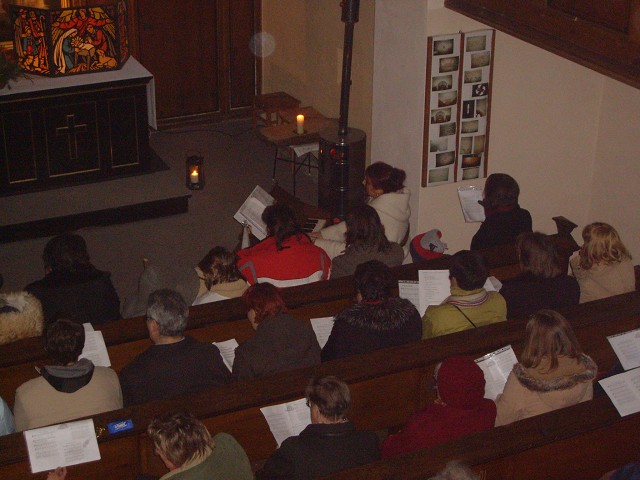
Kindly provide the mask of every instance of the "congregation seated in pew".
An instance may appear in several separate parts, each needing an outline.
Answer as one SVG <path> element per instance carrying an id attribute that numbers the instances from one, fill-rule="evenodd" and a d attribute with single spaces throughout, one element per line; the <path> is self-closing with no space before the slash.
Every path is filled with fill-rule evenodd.
<path id="1" fill-rule="evenodd" d="M 217 347 L 209 343 L 200 342 L 189 336 L 184 335 L 188 319 L 189 309 L 181 295 L 173 290 L 163 289 L 154 292 L 149 296 L 146 322 L 150 338 L 154 344 L 140 354 L 129 364 L 122 369 L 120 376 L 125 407 L 186 394 L 229 383 L 231 379 L 231 375 L 224 363 Z"/>
<path id="2" fill-rule="evenodd" d="M 248 311 L 247 316 L 255 331 L 254 335 L 236 348 L 233 366 L 233 377 L 238 380 L 252 380 L 272 375 L 279 372 L 320 364 L 320 347 L 310 323 L 295 318 L 287 313 L 287 308 L 276 287 L 269 283 L 261 283 L 250 286 L 243 296 Z"/>
<path id="3" fill-rule="evenodd" d="M 422 331 L 422 326 L 419 313 L 413 304 L 408 300 L 392 296 L 391 272 L 388 266 L 377 260 L 371 260 L 357 266 L 353 278 L 357 302 L 335 316 L 332 330 L 328 340 L 322 351 L 322 360 L 326 361 L 420 340 Z"/>
<path id="4" fill-rule="evenodd" d="M 593 382 L 597 375 L 597 366 L 591 358 L 584 354 L 568 321 L 560 314 L 552 310 L 542 310 L 531 316 L 527 324 L 525 341 L 520 362 L 514 365 L 505 385 L 503 392 L 496 400 L 497 409 L 496 426 L 505 425 L 526 418 L 593 399 Z"/>
<path id="5" fill-rule="evenodd" d="M 507 303 L 507 317 L 511 318 L 532 313 L 541 309 L 553 309 L 578 304 L 580 295 L 580 288 L 575 278 L 568 275 L 561 262 L 557 250 L 547 235 L 537 232 L 520 233 L 516 241 L 516 248 L 520 266 L 522 273 L 518 277 L 504 281 L 500 293 Z"/>
<path id="6" fill-rule="evenodd" d="M 88 359 L 78 359 L 83 349 L 85 341 L 85 331 L 82 325 L 67 319 L 57 319 L 45 329 L 44 348 L 56 364 L 43 367 L 40 371 L 40 376 L 25 383 L 17 389 L 14 404 L 15 426 L 18 432 L 122 408 L 123 404 L 120 383 L 115 372 L 109 368 L 96 366 Z"/>
<path id="7" fill-rule="evenodd" d="M 423 329 L 422 338 L 431 338 L 506 320 L 506 302 L 500 293 L 494 291 L 488 292 L 484 287 L 489 271 L 485 260 L 481 253 L 474 251 L 461 250 L 452 256 L 450 268 L 451 295 L 444 300 L 441 305 L 428 307 L 423 318 Z"/>

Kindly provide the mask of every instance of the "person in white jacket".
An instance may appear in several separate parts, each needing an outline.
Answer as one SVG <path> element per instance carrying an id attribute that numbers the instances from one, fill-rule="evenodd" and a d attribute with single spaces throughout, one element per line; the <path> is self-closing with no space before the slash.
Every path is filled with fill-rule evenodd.
<path id="1" fill-rule="evenodd" d="M 388 240 L 404 246 L 408 236 L 410 212 L 410 190 L 403 185 L 407 175 L 403 170 L 393 167 L 383 162 L 377 162 L 370 165 L 365 171 L 365 187 L 368 197 L 368 204 L 376 210 L 385 229 L 386 236 Z M 345 252 L 345 241 L 346 225 L 344 221 L 322 229 L 316 237 L 315 244 L 325 250 L 331 259 Z"/>

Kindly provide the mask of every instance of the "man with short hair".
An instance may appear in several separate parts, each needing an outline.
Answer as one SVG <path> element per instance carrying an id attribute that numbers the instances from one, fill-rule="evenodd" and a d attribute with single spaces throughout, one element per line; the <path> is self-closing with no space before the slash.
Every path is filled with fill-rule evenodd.
<path id="1" fill-rule="evenodd" d="M 188 318 L 188 307 L 179 293 L 169 289 L 160 289 L 152 293 L 149 297 L 147 309 L 147 326 L 150 338 L 154 344 L 135 358 L 130 364 L 124 367 L 120 375 L 125 406 L 134 405 L 196 392 L 215 386 L 223 385 L 230 382 L 231 376 L 220 355 L 218 348 L 212 344 L 200 342 L 184 334 Z"/>
<path id="2" fill-rule="evenodd" d="M 109 368 L 96 366 L 88 359 L 77 360 L 85 344 L 85 332 L 83 326 L 67 319 L 59 319 L 48 326 L 44 333 L 45 349 L 56 364 L 43 367 L 40 377 L 27 381 L 16 390 L 14 410 L 16 431 L 21 431 L 67 421 L 82 417 L 122 408 L 122 396 L 117 374 Z"/>

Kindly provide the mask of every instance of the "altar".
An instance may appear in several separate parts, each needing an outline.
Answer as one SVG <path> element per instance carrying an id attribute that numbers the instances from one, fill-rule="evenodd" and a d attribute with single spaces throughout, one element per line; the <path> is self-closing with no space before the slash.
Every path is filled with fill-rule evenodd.
<path id="1" fill-rule="evenodd" d="M 0 126 L 2 133 L 0 152 L 0 195 L 9 195 L 100 181 L 152 172 L 157 169 L 157 163 L 148 143 L 148 126 L 156 128 L 153 75 L 132 57 L 120 70 L 69 77 L 50 78 L 33 76 L 12 81 L 0 91 Z"/>

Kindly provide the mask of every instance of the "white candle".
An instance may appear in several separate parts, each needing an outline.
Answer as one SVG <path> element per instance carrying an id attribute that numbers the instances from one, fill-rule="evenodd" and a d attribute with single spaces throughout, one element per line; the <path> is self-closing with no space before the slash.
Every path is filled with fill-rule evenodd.
<path id="1" fill-rule="evenodd" d="M 304 115 L 300 114 L 296 116 L 297 126 L 297 134 L 303 134 L 304 132 Z"/>
<path id="2" fill-rule="evenodd" d="M 190 178 L 190 182 L 193 184 L 197 184 L 199 181 L 199 175 L 197 169 L 195 169 L 191 171 Z"/>

